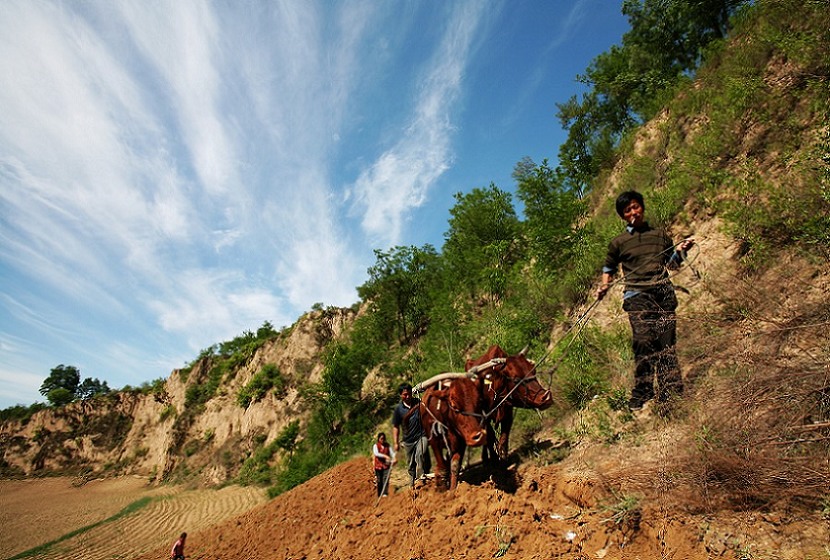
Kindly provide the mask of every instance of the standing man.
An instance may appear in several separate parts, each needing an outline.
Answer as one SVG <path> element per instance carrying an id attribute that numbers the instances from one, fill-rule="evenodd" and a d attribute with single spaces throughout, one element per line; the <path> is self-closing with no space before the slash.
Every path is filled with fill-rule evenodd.
<path id="1" fill-rule="evenodd" d="M 412 396 L 412 386 L 407 383 L 402 383 L 398 389 L 401 400 L 394 410 L 392 419 L 394 447 L 396 452 L 400 450 L 401 437 L 401 427 L 403 427 L 403 444 L 406 451 L 408 470 L 410 477 L 410 486 L 414 487 L 415 480 L 424 476 L 430 472 L 431 464 L 428 449 L 428 442 L 421 423 L 420 412 L 420 400 Z"/>
<path id="2" fill-rule="evenodd" d="M 681 266 L 684 252 L 694 245 L 693 239 L 687 239 L 677 245 L 677 251 L 673 241 L 665 231 L 651 227 L 644 219 L 645 206 L 643 196 L 635 191 L 628 191 L 621 194 L 616 201 L 616 212 L 627 224 L 625 230 L 610 242 L 602 274 L 602 283 L 595 294 L 600 301 L 606 294 L 619 267 L 623 269 L 624 281 L 623 309 L 628 313 L 632 332 L 632 341 L 635 360 L 634 386 L 630 403 L 631 410 L 640 409 L 655 396 L 654 381 L 657 377 L 657 403 L 665 403 L 682 394 L 683 384 L 675 349 L 676 339 L 676 314 L 677 300 L 668 272 Z"/>

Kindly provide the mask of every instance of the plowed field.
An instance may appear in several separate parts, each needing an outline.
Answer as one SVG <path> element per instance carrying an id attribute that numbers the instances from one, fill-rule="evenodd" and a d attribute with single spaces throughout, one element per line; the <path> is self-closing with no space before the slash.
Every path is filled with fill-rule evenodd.
<path id="1" fill-rule="evenodd" d="M 39 559 L 71 559 L 86 560 L 131 558 L 173 540 L 183 530 L 198 531 L 246 511 L 266 500 L 261 489 L 232 486 L 217 490 L 187 490 L 171 487 L 149 487 L 145 479 L 123 477 L 93 481 L 80 486 L 70 478 L 35 479 L 22 481 L 0 481 L 0 557 L 6 558 L 48 543 L 55 543 L 34 555 Z M 136 504 L 127 514 L 112 519 L 131 504 Z"/>
<path id="2" fill-rule="evenodd" d="M 644 502 L 629 510 L 604 500 L 600 481 L 587 469 L 530 466 L 495 474 L 473 464 L 464 474 L 462 482 L 453 494 L 439 488 L 435 479 L 418 484 L 414 491 L 408 488 L 401 467 L 394 472 L 391 496 L 376 500 L 368 459 L 359 457 L 335 467 L 304 484 L 270 501 L 257 489 L 234 487 L 215 490 L 186 490 L 167 487 L 151 488 L 132 478 L 98 481 L 74 488 L 70 479 L 0 482 L 2 558 L 60 539 L 32 557 L 43 559 L 116 559 L 161 560 L 169 557 L 169 547 L 181 531 L 188 531 L 186 555 L 189 560 L 364 559 L 428 560 L 493 558 L 591 560 L 754 558 L 789 560 L 823 557 L 830 538 L 830 526 L 818 516 L 795 518 L 773 513 L 724 514 L 694 517 L 660 503 Z M 142 508 L 116 515 L 138 499 L 147 502 Z M 68 537 L 73 531 L 98 523 L 93 527 Z"/>

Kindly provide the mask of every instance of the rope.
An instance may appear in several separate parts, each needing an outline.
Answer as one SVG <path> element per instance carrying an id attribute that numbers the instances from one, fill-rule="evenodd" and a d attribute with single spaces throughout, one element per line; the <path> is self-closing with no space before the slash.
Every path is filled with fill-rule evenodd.
<path id="1" fill-rule="evenodd" d="M 431 434 L 427 437 L 429 441 L 436 435 L 441 435 L 449 455 L 451 451 L 448 441 L 446 438 L 446 432 L 449 428 L 440 421 L 426 405 L 421 400 L 420 406 L 426 410 L 434 420 L 431 430 Z M 451 469 L 451 464 L 449 468 Z"/>
<path id="2" fill-rule="evenodd" d="M 534 370 L 549 357 L 559 344 L 563 340 L 576 329 L 574 333 L 563 350 L 553 368 L 548 372 L 551 385 L 553 380 L 553 375 L 561 365 L 569 349 L 587 325 L 589 316 L 602 300 L 596 299 L 585 311 L 565 332 L 557 343 L 553 345 L 535 365 Z M 700 255 L 700 247 L 696 244 L 691 248 L 697 250 L 692 258 L 688 258 L 688 251 L 681 251 L 682 260 L 677 269 L 667 273 L 666 278 L 652 282 L 642 282 L 634 284 L 628 284 L 629 286 L 646 287 L 661 285 L 668 283 L 688 268 L 693 274 L 696 280 L 700 280 L 700 274 L 692 265 Z M 671 250 L 673 251 L 684 241 L 681 241 L 655 255 L 655 258 Z M 609 289 L 618 284 L 625 282 L 625 277 L 621 276 L 609 284 Z M 645 264 L 631 271 L 635 272 L 644 267 Z M 663 264 L 664 269 L 668 268 Z"/>
<path id="3" fill-rule="evenodd" d="M 525 382 L 536 378 L 536 375 L 528 375 L 517 381 L 516 382 L 511 390 L 508 391 L 498 404 L 495 405 L 493 409 L 483 414 L 483 422 L 488 420 L 490 416 L 496 412 L 510 397 L 519 387 L 521 385 Z M 535 369 L 536 365 L 534 363 L 534 367 L 531 372 Z"/>

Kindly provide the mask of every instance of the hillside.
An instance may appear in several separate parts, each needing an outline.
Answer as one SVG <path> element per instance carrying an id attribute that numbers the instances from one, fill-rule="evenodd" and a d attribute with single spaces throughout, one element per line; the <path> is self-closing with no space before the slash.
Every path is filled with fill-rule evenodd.
<path id="1" fill-rule="evenodd" d="M 628 510 L 620 502 L 598 491 L 603 481 L 588 469 L 573 466 L 523 468 L 498 482 L 482 480 L 468 471 L 470 483 L 461 485 L 452 497 L 429 484 L 413 493 L 404 489 L 377 503 L 373 496 L 365 457 L 343 463 L 298 488 L 244 514 L 188 537 L 192 557 L 206 560 L 224 558 L 306 558 L 375 559 L 382 558 L 453 559 L 505 557 L 510 558 L 614 559 L 679 558 L 690 560 L 717 558 L 772 558 L 789 559 L 820 558 L 830 537 L 830 529 L 815 517 L 788 517 L 776 512 L 746 514 L 696 515 L 674 510 L 668 502 L 652 501 Z M 139 560 L 161 557 L 164 551 L 161 547 Z"/>
<path id="2" fill-rule="evenodd" d="M 271 474 L 316 474 L 307 483 L 293 477 L 269 502 L 209 527 L 195 523 L 188 542 L 190 558 L 561 558 L 565 559 L 712 558 L 819 559 L 830 553 L 830 266 L 830 33 L 821 22 L 830 20 L 830 8 L 823 2 L 766 1 L 740 19 L 732 37 L 707 52 L 707 64 L 646 123 L 624 138 L 611 166 L 603 169 L 585 200 L 589 210 L 581 216 L 571 260 L 554 272 L 561 285 L 532 268 L 536 254 L 502 277 L 505 261 L 483 280 L 489 288 L 460 304 L 469 285 L 421 315 L 422 307 L 383 307 L 389 284 L 397 290 L 408 277 L 393 267 L 395 254 L 380 262 L 360 315 L 347 310 L 316 311 L 245 358 L 243 367 L 221 372 L 222 384 L 189 412 L 184 404 L 212 380 L 216 358 L 204 357 L 184 373 L 174 372 L 157 395 L 121 395 L 99 404 L 78 403 L 0 427 L 3 468 L 8 475 L 53 472 L 135 473 L 158 481 L 218 484 L 241 475 L 244 460 L 271 449 L 255 469 L 272 483 Z M 432 480 L 410 492 L 398 465 L 392 496 L 375 503 L 368 457 L 374 431 L 388 429 L 388 389 L 396 382 L 454 368 L 493 342 L 517 352 L 529 339 L 541 380 L 553 389 L 557 403 L 539 417 L 524 410 L 513 429 L 510 469 L 485 470 L 474 452 L 456 493 L 443 492 Z M 671 278 L 678 289 L 678 351 L 687 391 L 670 413 L 632 412 L 625 402 L 631 386 L 630 336 L 618 286 L 597 306 L 593 297 L 605 243 L 622 225 L 611 206 L 617 193 L 633 187 L 647 194 L 647 215 L 678 239 L 691 234 L 697 241 L 685 267 Z M 237 396 L 267 364 L 274 364 L 290 382 L 281 397 L 270 392 L 244 409 Z M 302 420 L 302 445 L 277 452 L 272 446 L 293 420 Z M 430 251 L 413 251 L 419 264 L 440 258 Z M 143 553 L 142 560 L 164 556 L 168 544 Z M 340 463 L 321 474 L 322 456 Z M 425 264 L 414 283 L 431 281 Z"/>
<path id="3" fill-rule="evenodd" d="M 256 348 L 231 355 L 240 365 L 226 370 L 220 357 L 208 356 L 198 359 L 188 368 L 173 371 L 161 386 L 146 394 L 137 391 L 117 393 L 71 404 L 59 409 L 48 409 L 37 412 L 29 419 L 3 423 L 0 427 L 0 460 L 5 476 L 67 474 L 88 476 L 137 474 L 158 482 L 182 481 L 206 485 L 221 484 L 238 475 L 244 460 L 267 441 L 273 441 L 293 421 L 307 417 L 307 407 L 299 393 L 300 388 L 320 381 L 322 366 L 320 356 L 328 344 L 339 337 L 354 315 L 349 309 L 309 312 L 294 325 Z M 274 366 L 286 382 L 283 392 L 265 391 L 245 408 L 238 403 L 240 390 L 250 384 L 266 365 Z M 217 382 L 215 392 L 206 400 L 200 391 L 213 382 Z"/>

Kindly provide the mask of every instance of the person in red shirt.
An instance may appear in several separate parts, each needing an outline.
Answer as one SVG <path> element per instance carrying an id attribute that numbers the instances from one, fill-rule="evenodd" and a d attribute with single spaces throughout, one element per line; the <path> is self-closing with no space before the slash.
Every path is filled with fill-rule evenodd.
<path id="1" fill-rule="evenodd" d="M 379 497 L 388 495 L 388 481 L 390 472 L 390 468 L 394 461 L 394 456 L 388 443 L 387 443 L 385 433 L 382 432 L 378 434 L 376 442 L 373 446 L 373 464 L 376 478 L 378 498 Z"/>
<path id="2" fill-rule="evenodd" d="M 171 560 L 185 560 L 184 550 L 187 533 L 183 532 L 180 536 L 175 542 L 171 550 Z"/>

